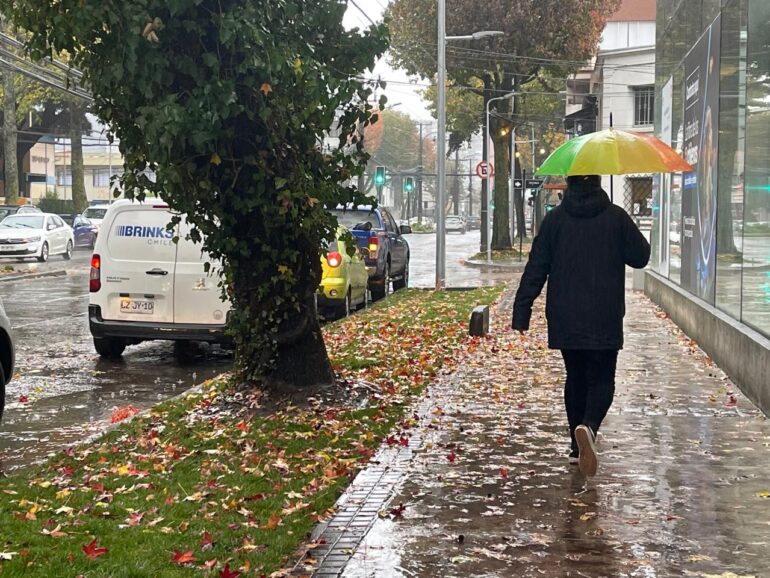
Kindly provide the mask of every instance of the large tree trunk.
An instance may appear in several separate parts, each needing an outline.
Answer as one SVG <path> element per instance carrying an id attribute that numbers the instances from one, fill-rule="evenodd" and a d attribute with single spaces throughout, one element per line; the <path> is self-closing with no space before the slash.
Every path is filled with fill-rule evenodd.
<path id="1" fill-rule="evenodd" d="M 495 165 L 494 198 L 492 244 L 492 250 L 506 250 L 511 248 L 512 244 L 510 234 L 509 212 L 510 150 L 508 144 L 508 136 L 500 134 L 500 130 L 493 130 L 493 136 Z"/>
<path id="2" fill-rule="evenodd" d="M 82 108 L 72 105 L 72 121 L 70 134 L 71 140 L 71 160 L 72 182 L 72 196 L 75 212 L 80 213 L 84 211 L 88 205 L 88 201 L 85 186 L 84 163 L 83 157 L 82 130 L 80 124 L 83 114 Z"/>
<path id="3" fill-rule="evenodd" d="M 4 171 L 5 179 L 4 183 L 5 203 L 10 204 L 16 204 L 19 194 L 19 183 L 17 153 L 16 101 L 14 82 L 14 73 L 10 67 L 2 67 L 4 98 L 4 118 L 3 129 L 4 135 L 3 139 L 4 145 Z"/>
<path id="4" fill-rule="evenodd" d="M 306 300 L 301 312 L 286 325 L 294 328 L 279 333 L 277 337 L 278 346 L 276 359 L 273 367 L 266 376 L 267 384 L 274 390 L 284 391 L 316 385 L 333 383 L 335 378 L 325 345 L 313 298 Z"/>
<path id="5" fill-rule="evenodd" d="M 335 376 L 323 339 L 315 304 L 315 293 L 321 278 L 320 243 L 301 234 L 293 242 L 301 251 L 301 261 L 274 276 L 274 285 L 270 292 L 265 292 L 265 273 L 253 265 L 255 261 L 260 262 L 258 256 L 251 259 L 236 255 L 229 257 L 233 267 L 233 309 L 231 324 L 243 338 L 243 342 L 236 342 L 236 366 L 239 380 L 244 383 L 261 383 L 274 391 L 291 392 L 312 386 L 335 383 Z M 283 318 L 275 334 L 267 335 L 264 329 L 264 325 Z M 299 297 L 293 306 L 287 295 L 294 291 Z M 245 218 L 241 228 L 247 235 L 249 218 Z"/>

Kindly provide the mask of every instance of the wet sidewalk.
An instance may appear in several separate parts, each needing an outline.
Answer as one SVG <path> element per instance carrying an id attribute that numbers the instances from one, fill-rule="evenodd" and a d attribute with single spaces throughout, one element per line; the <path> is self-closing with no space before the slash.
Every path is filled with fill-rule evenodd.
<path id="1" fill-rule="evenodd" d="M 725 375 L 658 310 L 642 294 L 627 293 L 626 346 L 619 359 L 616 401 L 599 437 L 600 473 L 589 481 L 567 462 L 568 441 L 562 397 L 563 371 L 560 353 L 547 350 L 541 308 L 536 311 L 532 332 L 524 343 L 509 330 L 511 293 L 507 293 L 494 319 L 493 336 L 470 353 L 460 372 L 434 387 L 411 419 L 405 421 L 367 471 L 361 472 L 324 532 L 303 574 L 354 577 L 502 577 L 515 576 L 660 577 L 677 576 L 726 577 L 770 576 L 770 423 L 735 389 Z"/>

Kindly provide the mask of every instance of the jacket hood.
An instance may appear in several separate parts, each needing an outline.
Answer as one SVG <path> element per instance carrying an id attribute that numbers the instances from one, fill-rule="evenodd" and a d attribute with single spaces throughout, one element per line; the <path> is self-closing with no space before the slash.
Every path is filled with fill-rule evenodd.
<path id="1" fill-rule="evenodd" d="M 594 183 L 584 181 L 570 183 L 562 201 L 561 205 L 567 213 L 574 217 L 581 218 L 591 218 L 600 214 L 610 206 L 611 202 L 606 192 L 599 186 Z"/>

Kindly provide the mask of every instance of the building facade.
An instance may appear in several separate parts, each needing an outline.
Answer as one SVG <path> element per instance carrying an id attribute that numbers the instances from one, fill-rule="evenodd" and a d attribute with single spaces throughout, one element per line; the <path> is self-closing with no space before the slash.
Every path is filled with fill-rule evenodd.
<path id="1" fill-rule="evenodd" d="M 695 169 L 693 173 L 657 176 L 653 202 L 652 273 L 647 276 L 647 291 L 766 411 L 770 411 L 770 247 L 770 3 L 766 0 L 658 0 L 655 97 L 656 101 L 655 133 L 679 152 Z"/>

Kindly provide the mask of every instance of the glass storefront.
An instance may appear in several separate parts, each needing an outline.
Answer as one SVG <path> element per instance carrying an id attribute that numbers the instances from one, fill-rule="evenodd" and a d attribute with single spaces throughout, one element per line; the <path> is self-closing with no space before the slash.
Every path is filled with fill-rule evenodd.
<path id="1" fill-rule="evenodd" d="M 656 67 L 656 133 L 689 161 L 696 170 L 687 174 L 661 175 L 655 183 L 652 269 L 689 292 L 762 333 L 770 337 L 770 0 L 658 0 Z"/>

